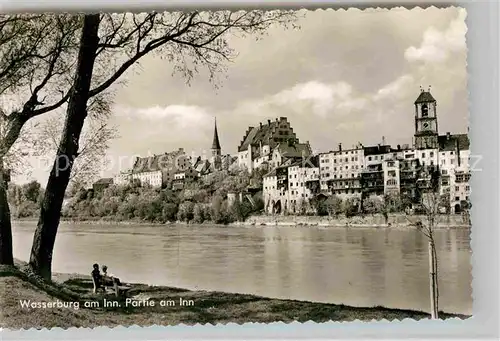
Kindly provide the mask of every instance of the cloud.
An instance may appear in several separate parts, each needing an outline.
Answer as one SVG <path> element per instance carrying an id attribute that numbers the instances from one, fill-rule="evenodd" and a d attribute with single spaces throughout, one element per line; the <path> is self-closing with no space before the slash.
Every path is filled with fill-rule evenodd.
<path id="1" fill-rule="evenodd" d="M 323 118 L 333 115 L 344 115 L 353 110 L 360 110 L 364 108 L 366 101 L 355 94 L 351 85 L 342 81 L 331 83 L 322 82 L 315 80 L 300 83 L 263 98 L 243 102 L 238 105 L 237 112 L 251 113 L 255 114 L 264 113 L 268 116 L 282 113 L 287 114 L 300 113 L 304 115 L 312 115 Z"/>
<path id="2" fill-rule="evenodd" d="M 410 89 L 414 91 L 412 88 L 415 82 L 413 75 L 409 74 L 405 74 L 394 81 L 384 86 L 377 91 L 373 96 L 373 100 L 377 102 L 389 99 L 396 98 L 394 97 L 400 98 L 402 94 L 406 92 L 406 89 Z"/>
<path id="3" fill-rule="evenodd" d="M 163 123 L 176 126 L 182 128 L 192 127 L 194 125 L 204 125 L 210 121 L 211 117 L 207 109 L 197 106 L 175 105 L 170 105 L 165 107 L 155 106 L 147 108 L 141 108 L 137 109 L 129 108 L 119 108 L 115 110 L 120 116 L 133 120 L 142 120 L 153 121 L 159 124 Z"/>
<path id="4" fill-rule="evenodd" d="M 419 62 L 441 63 L 447 61 L 454 53 L 466 50 L 466 35 L 467 29 L 465 21 L 466 17 L 466 10 L 461 8 L 456 18 L 453 20 L 445 31 L 440 31 L 431 26 L 425 32 L 423 36 L 423 40 L 420 47 L 411 46 L 406 50 L 404 55 L 406 59 L 411 62 Z"/>

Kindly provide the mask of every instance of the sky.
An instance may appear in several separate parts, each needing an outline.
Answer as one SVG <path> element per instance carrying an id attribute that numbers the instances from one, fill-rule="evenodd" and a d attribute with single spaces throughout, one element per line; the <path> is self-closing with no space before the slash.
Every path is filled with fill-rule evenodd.
<path id="1" fill-rule="evenodd" d="M 437 101 L 439 132 L 466 133 L 468 125 L 468 101 L 466 59 L 466 13 L 464 9 L 453 7 L 442 9 L 431 7 L 426 9 L 416 8 L 409 10 L 403 8 L 389 9 L 300 11 L 299 29 L 270 28 L 267 36 L 258 41 L 251 37 L 231 37 L 230 42 L 238 55 L 220 78 L 220 87 L 216 88 L 208 81 L 205 73 L 198 74 L 188 86 L 179 74 L 172 75 L 173 66 L 156 54 L 144 58 L 139 65 L 125 75 L 126 82 L 118 87 L 110 123 L 118 128 L 118 137 L 111 142 L 108 152 L 108 166 L 102 171 L 101 176 L 111 176 L 129 167 L 135 156 L 145 156 L 172 151 L 181 147 L 190 153 L 202 154 L 211 147 L 216 116 L 222 153 L 235 154 L 247 128 L 277 117 L 286 116 L 300 141 L 309 141 L 314 151 L 334 150 L 340 142 L 346 148 L 360 142 L 366 145 L 382 143 L 382 136 L 391 145 L 410 143 L 414 132 L 414 102 L 420 91 L 420 86 L 427 90 L 431 85 L 431 92 Z M 39 160 L 27 179 L 36 179 L 44 184 L 49 174 L 48 167 L 40 167 Z"/>

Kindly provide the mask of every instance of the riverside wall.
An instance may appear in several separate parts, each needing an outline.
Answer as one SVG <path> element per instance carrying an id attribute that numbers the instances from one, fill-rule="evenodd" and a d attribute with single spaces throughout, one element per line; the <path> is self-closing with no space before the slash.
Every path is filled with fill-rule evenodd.
<path id="1" fill-rule="evenodd" d="M 344 216 L 333 217 L 307 216 L 278 215 L 274 216 L 268 215 L 251 216 L 245 221 L 244 225 L 279 226 L 311 226 L 356 227 L 411 227 L 413 223 L 420 221 L 425 225 L 427 222 L 427 217 L 422 215 L 411 215 L 407 216 L 403 214 L 389 214 L 387 224 L 383 215 L 378 214 L 372 215 L 360 215 L 347 218 Z M 440 215 L 436 216 L 436 221 L 437 227 L 457 227 L 466 228 L 470 227 L 465 216 L 452 214 L 454 215 Z"/>

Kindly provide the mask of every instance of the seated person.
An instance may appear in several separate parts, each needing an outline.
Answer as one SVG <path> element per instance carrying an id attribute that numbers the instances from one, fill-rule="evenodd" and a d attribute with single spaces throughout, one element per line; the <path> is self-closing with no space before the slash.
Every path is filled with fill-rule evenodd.
<path id="1" fill-rule="evenodd" d="M 94 292 L 96 293 L 98 289 L 102 289 L 104 290 L 102 279 L 103 280 L 102 274 L 101 276 L 99 269 L 99 265 L 96 263 L 97 264 L 93 264 L 93 269 L 91 273 L 94 285 Z"/>
<path id="2" fill-rule="evenodd" d="M 114 281 L 115 282 L 119 285 L 121 285 L 119 278 L 115 277 L 113 274 L 109 274 L 107 273 L 107 269 L 108 269 L 106 265 L 103 265 L 102 269 L 103 271 L 103 281 L 104 285 L 114 285 Z"/>

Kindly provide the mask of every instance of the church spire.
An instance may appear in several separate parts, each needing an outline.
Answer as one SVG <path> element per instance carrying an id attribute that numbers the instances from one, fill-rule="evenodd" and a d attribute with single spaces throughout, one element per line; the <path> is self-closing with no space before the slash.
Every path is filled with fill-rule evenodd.
<path id="1" fill-rule="evenodd" d="M 220 151 L 221 149 L 218 135 L 216 119 L 215 117 L 215 124 L 213 140 L 212 146 L 212 150 L 215 151 Z"/>

